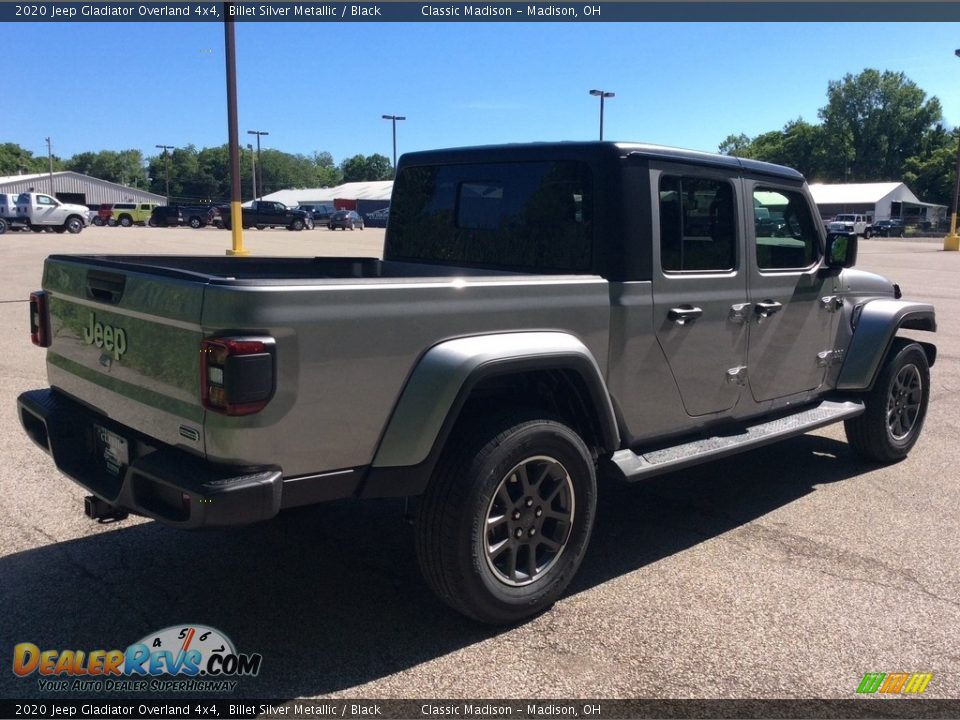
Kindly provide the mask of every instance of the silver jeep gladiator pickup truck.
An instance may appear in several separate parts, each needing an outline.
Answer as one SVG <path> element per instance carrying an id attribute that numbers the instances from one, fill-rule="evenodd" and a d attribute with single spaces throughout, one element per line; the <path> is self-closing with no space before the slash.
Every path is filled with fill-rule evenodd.
<path id="1" fill-rule="evenodd" d="M 263 521 L 288 508 L 344 497 L 417 496 L 416 551 L 426 582 L 449 606 L 487 623 L 514 623 L 547 608 L 561 595 L 580 565 L 592 531 L 599 472 L 633 482 L 773 442 L 842 420 L 855 451 L 876 462 L 903 459 L 919 437 L 927 406 L 935 346 L 902 338 L 898 331 L 936 331 L 934 307 L 902 300 L 899 287 L 883 277 L 852 269 L 858 248 L 855 234 L 826 234 L 802 176 L 792 169 L 743 159 L 639 144 L 555 143 L 433 151 L 405 155 L 398 168 L 382 259 L 53 255 L 44 262 L 43 289 L 31 295 L 31 340 L 46 349 L 50 388 L 25 392 L 18 401 L 22 426 L 62 472 L 89 490 L 86 514 L 103 520 L 134 512 L 182 529 Z"/>

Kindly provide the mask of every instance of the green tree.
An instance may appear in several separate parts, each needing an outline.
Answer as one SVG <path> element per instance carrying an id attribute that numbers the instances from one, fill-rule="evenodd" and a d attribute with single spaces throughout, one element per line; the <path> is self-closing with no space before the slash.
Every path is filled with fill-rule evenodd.
<path id="1" fill-rule="evenodd" d="M 49 168 L 47 157 L 34 157 L 32 152 L 14 143 L 2 143 L 0 147 L 0 176 L 46 172 Z M 61 169 L 55 165 L 55 169 Z"/>
<path id="2" fill-rule="evenodd" d="M 863 181 L 890 180 L 900 179 L 906 160 L 921 151 L 924 136 L 942 119 L 940 101 L 935 97 L 927 98 L 926 93 L 901 72 L 867 69 L 857 75 L 848 74 L 841 80 L 828 83 L 827 104 L 819 110 L 830 167 L 827 172 L 834 177 Z"/>
<path id="3" fill-rule="evenodd" d="M 103 150 L 96 152 L 82 152 L 71 157 L 64 164 L 65 168 L 111 182 L 137 187 L 145 185 L 145 174 L 143 164 L 143 156 L 140 150 L 130 149 L 121 151 Z"/>
<path id="4" fill-rule="evenodd" d="M 960 141 L 960 128 L 955 128 L 949 133 L 942 126 L 938 126 L 924 136 L 924 145 L 918 154 L 906 160 L 903 176 L 903 180 L 918 197 L 926 201 L 941 204 L 952 207 L 953 201 L 957 152 Z"/>
<path id="5" fill-rule="evenodd" d="M 343 177 L 343 182 L 374 181 L 391 179 L 393 175 L 390 159 L 380 153 L 367 156 L 359 154 L 343 161 L 340 167 Z"/>

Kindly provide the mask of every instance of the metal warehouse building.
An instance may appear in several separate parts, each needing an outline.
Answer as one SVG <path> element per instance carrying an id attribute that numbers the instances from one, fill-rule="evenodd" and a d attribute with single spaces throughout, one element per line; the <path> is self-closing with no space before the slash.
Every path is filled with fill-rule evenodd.
<path id="1" fill-rule="evenodd" d="M 102 203 L 136 202 L 148 202 L 166 204 L 166 197 L 138 189 L 110 182 L 72 171 L 59 171 L 52 174 L 53 189 L 50 188 L 51 178 L 49 173 L 9 176 L 0 177 L 0 192 L 9 194 L 34 191 L 50 194 L 63 202 L 85 205 L 98 205 Z"/>
<path id="2" fill-rule="evenodd" d="M 872 214 L 874 220 L 897 218 L 915 222 L 926 221 L 935 222 L 946 214 L 946 206 L 923 202 L 902 182 L 887 182 L 885 183 L 829 184 L 810 183 L 809 188 L 822 217 L 831 217 L 840 213 L 865 213 Z"/>

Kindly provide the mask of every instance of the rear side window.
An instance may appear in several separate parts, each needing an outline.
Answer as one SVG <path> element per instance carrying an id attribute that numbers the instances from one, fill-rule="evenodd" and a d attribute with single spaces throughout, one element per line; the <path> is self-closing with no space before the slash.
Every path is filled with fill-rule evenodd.
<path id="1" fill-rule="evenodd" d="M 665 175 L 660 178 L 659 194 L 661 267 L 666 272 L 705 271 L 728 271 L 736 267 L 736 220 L 733 189 L 730 182 L 705 178 Z"/>
<path id="2" fill-rule="evenodd" d="M 409 167 L 398 173 L 390 216 L 388 244 L 389 257 L 539 272 L 584 272 L 590 270 L 593 238 L 592 177 L 587 164 L 573 161 L 471 164 Z"/>
<path id="3" fill-rule="evenodd" d="M 760 269 L 801 269 L 811 266 L 819 257 L 819 235 L 809 206 L 802 193 L 796 191 L 758 187 L 753 193 L 754 218 L 757 264 Z"/>

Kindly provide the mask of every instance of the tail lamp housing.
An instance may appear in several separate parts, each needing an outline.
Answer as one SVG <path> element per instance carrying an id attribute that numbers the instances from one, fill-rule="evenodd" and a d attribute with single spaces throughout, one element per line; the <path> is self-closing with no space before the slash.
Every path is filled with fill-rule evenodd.
<path id="1" fill-rule="evenodd" d="M 30 330 L 32 343 L 40 347 L 49 347 L 51 343 L 49 324 L 48 293 L 43 290 L 32 292 L 29 299 L 30 317 Z"/>
<path id="2" fill-rule="evenodd" d="M 225 415 L 238 416 L 254 414 L 262 410 L 270 402 L 275 390 L 275 341 L 269 337 L 220 337 L 206 339 L 201 342 L 201 401 L 206 409 Z"/>

